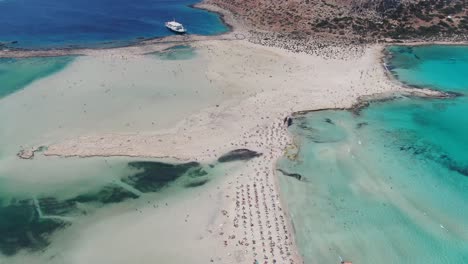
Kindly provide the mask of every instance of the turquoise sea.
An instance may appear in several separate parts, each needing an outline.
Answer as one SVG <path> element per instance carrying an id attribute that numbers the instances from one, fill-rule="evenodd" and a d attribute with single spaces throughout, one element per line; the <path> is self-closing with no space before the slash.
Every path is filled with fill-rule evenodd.
<path id="1" fill-rule="evenodd" d="M 35 81 L 54 73 L 66 67 L 74 58 L 70 56 L 64 56 L 62 57 L 51 57 L 45 58 L 41 57 L 25 58 L 0 58 L 0 81 L 1 85 L 0 90 L 0 99 L 3 97 L 8 95 L 23 88 L 34 81 Z"/>
<path id="2" fill-rule="evenodd" d="M 302 174 L 301 180 L 284 175 L 280 176 L 281 188 L 291 214 L 296 233 L 296 239 L 306 263 L 339 263 L 340 258 L 363 264 L 384 263 L 468 263 L 468 114 L 468 46 L 435 46 L 401 47 L 395 46 L 387 49 L 390 54 L 388 64 L 397 78 L 408 85 L 458 92 L 461 96 L 451 99 L 438 99 L 404 98 L 383 102 L 374 102 L 357 114 L 347 111 L 318 111 L 296 116 L 291 130 L 300 146 L 296 160 L 283 159 L 278 166 L 286 172 Z"/>
<path id="3" fill-rule="evenodd" d="M 416 86 L 426 87 L 445 91 L 464 92 L 468 92 L 468 78 L 467 74 L 468 54 L 466 46 L 441 46 L 428 45 L 424 46 L 413 47 L 409 46 L 397 46 L 389 47 L 388 50 L 392 57 L 388 62 L 395 76 L 404 83 Z"/>

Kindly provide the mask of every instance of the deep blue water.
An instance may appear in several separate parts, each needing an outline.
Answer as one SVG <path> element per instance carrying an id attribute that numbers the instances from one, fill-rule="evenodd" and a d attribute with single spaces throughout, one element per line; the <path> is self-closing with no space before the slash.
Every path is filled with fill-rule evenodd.
<path id="1" fill-rule="evenodd" d="M 23 48 L 43 48 L 66 47 L 70 45 L 91 47 L 96 46 L 116 46 L 123 45 L 137 41 L 140 37 L 149 38 L 167 36 L 173 34 L 164 27 L 164 22 L 174 18 L 184 24 L 190 34 L 212 35 L 221 33 L 229 30 L 217 14 L 189 7 L 189 5 L 199 2 L 195 0 L 135 0 L 131 1 L 125 0 L 0 0 L 0 41 L 12 47 Z M 15 40 L 19 43 L 12 44 Z"/>
<path id="2" fill-rule="evenodd" d="M 423 46 L 418 47 L 389 47 L 392 57 L 389 62 L 396 77 L 407 84 L 442 90 L 459 92 L 462 96 L 450 99 L 405 98 L 384 102 L 373 102 L 358 115 L 348 111 L 337 110 L 321 111 L 297 116 L 291 129 L 301 147 L 295 160 L 282 160 L 279 165 L 285 172 L 302 174 L 300 180 L 284 176 L 279 179 L 296 231 L 296 239 L 306 263 L 339 263 L 340 257 L 360 264 L 401 264 L 430 263 L 439 264 L 468 263 L 468 114 L 468 46 Z"/>

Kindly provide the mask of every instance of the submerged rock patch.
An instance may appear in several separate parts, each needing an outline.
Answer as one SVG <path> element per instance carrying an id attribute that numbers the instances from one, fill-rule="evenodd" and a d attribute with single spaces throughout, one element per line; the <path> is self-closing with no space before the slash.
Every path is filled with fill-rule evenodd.
<path id="1" fill-rule="evenodd" d="M 95 193 L 91 193 L 80 195 L 72 199 L 65 201 L 67 202 L 90 203 L 99 203 L 104 204 L 119 203 L 124 201 L 128 199 L 135 199 L 139 197 L 139 196 L 118 186 L 112 185 L 108 185 Z"/>
<path id="2" fill-rule="evenodd" d="M 142 162 L 130 162 L 128 165 L 133 168 L 142 170 L 142 171 L 121 180 L 132 186 L 143 193 L 154 192 L 158 191 L 186 173 L 191 169 L 199 168 L 200 164 L 196 162 L 192 162 L 180 164 L 172 164 L 157 162 L 153 162 L 146 161 Z"/>
<path id="3" fill-rule="evenodd" d="M 219 158 L 218 159 L 219 162 L 227 162 L 240 161 L 244 161 L 252 159 L 258 157 L 262 155 L 262 153 L 258 153 L 258 152 L 247 149 L 238 149 L 231 151 L 223 155 Z"/>
<path id="4" fill-rule="evenodd" d="M 51 196 L 40 197 L 36 199 L 28 199 L 20 200 L 12 199 L 0 201 L 0 255 L 12 256 L 23 250 L 30 251 L 44 250 L 50 243 L 50 236 L 55 232 L 70 225 L 73 218 L 82 215 L 86 215 L 108 204 L 120 203 L 130 199 L 138 199 L 143 193 L 156 192 L 166 187 L 172 182 L 185 175 L 190 181 L 183 187 L 194 188 L 206 184 L 209 180 L 207 171 L 197 162 L 191 162 L 180 164 L 172 164 L 148 161 L 128 162 L 129 168 L 134 168 L 135 172 L 122 179 L 120 183 L 110 183 L 96 190 L 87 192 L 67 199 L 61 199 Z"/>
<path id="5" fill-rule="evenodd" d="M 18 201 L 12 200 L 0 206 L 0 252 L 5 255 L 10 256 L 14 255 L 21 250 L 37 251 L 43 249 L 49 245 L 48 237 L 55 231 L 68 225 L 69 224 L 58 219 L 44 219 L 40 217 L 35 207 L 32 199 Z"/>
<path id="6" fill-rule="evenodd" d="M 199 180 L 192 182 L 189 183 L 185 185 L 185 187 L 190 188 L 198 187 L 203 185 L 207 183 L 210 180 L 206 179 L 202 179 L 204 180 Z"/>
<path id="7" fill-rule="evenodd" d="M 437 163 L 451 171 L 456 172 L 464 176 L 468 177 L 468 166 L 461 164 L 452 158 L 439 147 L 433 145 L 429 143 L 423 144 L 416 144 L 400 145 L 399 148 L 400 151 L 403 151 L 415 156 L 422 155 L 426 159 L 431 160 Z"/>

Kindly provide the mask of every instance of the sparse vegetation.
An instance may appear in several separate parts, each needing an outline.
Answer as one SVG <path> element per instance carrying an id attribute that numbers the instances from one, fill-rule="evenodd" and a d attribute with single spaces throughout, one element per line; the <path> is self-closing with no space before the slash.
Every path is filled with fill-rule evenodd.
<path id="1" fill-rule="evenodd" d="M 297 1 L 287 0 L 282 1 L 274 0 L 210 0 L 222 7 L 228 9 L 246 19 L 253 28 L 283 33 L 289 33 L 297 31 L 304 35 L 323 34 L 333 35 L 342 37 L 366 39 L 370 41 L 378 39 L 391 38 L 398 39 L 421 38 L 434 38 L 455 37 L 463 39 L 468 38 L 468 20 L 465 0 L 454 0 L 450 1 L 440 0 L 310 0 Z"/>

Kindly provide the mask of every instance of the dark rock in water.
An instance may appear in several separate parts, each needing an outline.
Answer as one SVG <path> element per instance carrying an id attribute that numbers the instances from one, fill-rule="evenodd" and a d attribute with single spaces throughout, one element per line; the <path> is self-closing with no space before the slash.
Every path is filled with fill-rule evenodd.
<path id="1" fill-rule="evenodd" d="M 10 256 L 14 255 L 21 250 L 25 250 L 34 251 L 43 249 L 49 245 L 48 237 L 55 231 L 66 226 L 68 223 L 53 219 L 40 219 L 32 200 L 23 200 L 21 201 L 12 201 L 7 204 L 3 203 L 0 207 L 0 252 L 5 255 Z"/>
<path id="2" fill-rule="evenodd" d="M 192 162 L 181 164 L 170 164 L 158 162 L 145 161 L 143 162 L 130 162 L 127 166 L 141 170 L 137 174 L 131 175 L 126 178 L 122 179 L 122 181 L 132 186 L 138 190 L 145 193 L 150 192 L 154 192 L 158 191 L 186 173 L 191 169 L 197 168 L 201 165 L 196 162 Z"/>
<path id="3" fill-rule="evenodd" d="M 223 155 L 219 158 L 218 159 L 219 162 L 228 162 L 244 160 L 249 160 L 262 155 L 263 154 L 247 149 L 238 149 L 229 152 Z"/>
<path id="4" fill-rule="evenodd" d="M 362 123 L 358 123 L 356 127 L 358 129 L 359 129 L 363 127 L 368 125 L 368 123 L 366 122 L 360 122 Z"/>
<path id="5" fill-rule="evenodd" d="M 281 169 L 277 169 L 277 171 L 278 171 L 285 175 L 286 176 L 292 177 L 300 181 L 300 179 L 301 181 L 303 176 L 297 173 L 289 173 Z"/>
<path id="6" fill-rule="evenodd" d="M 207 179 L 202 180 L 196 181 L 186 184 L 185 187 L 190 188 L 198 187 L 203 185 L 207 183 L 209 180 Z"/>
<path id="7" fill-rule="evenodd" d="M 292 118 L 288 118 L 287 122 L 287 126 L 290 127 L 293 123 L 293 119 Z"/>
<path id="8" fill-rule="evenodd" d="M 17 41 L 12 41 L 11 44 L 17 44 L 19 42 Z"/>
<path id="9" fill-rule="evenodd" d="M 326 118 L 325 121 L 326 122 L 330 124 L 334 124 L 332 120 L 330 118 Z"/>

